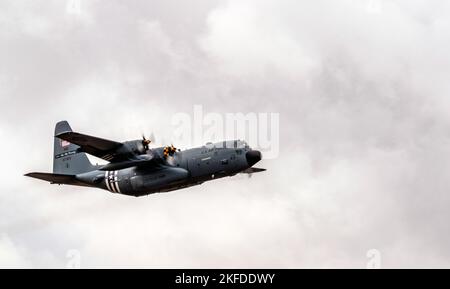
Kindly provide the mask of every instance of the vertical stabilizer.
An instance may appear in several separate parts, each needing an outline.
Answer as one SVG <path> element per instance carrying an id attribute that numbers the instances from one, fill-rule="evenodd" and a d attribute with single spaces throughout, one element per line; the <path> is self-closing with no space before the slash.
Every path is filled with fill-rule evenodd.
<path id="1" fill-rule="evenodd" d="M 85 153 L 80 151 L 80 147 L 67 141 L 54 137 L 54 154 L 53 169 L 53 173 L 60 174 L 76 175 L 77 174 L 86 172 L 91 171 L 96 169 L 90 162 Z M 73 131 L 67 121 L 61 121 L 56 124 L 55 131 L 55 136 L 62 133 L 67 132 Z"/>

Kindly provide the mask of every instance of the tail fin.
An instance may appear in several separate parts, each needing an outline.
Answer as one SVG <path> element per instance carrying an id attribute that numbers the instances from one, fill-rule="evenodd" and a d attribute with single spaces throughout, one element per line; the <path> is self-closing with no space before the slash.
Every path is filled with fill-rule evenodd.
<path id="1" fill-rule="evenodd" d="M 53 169 L 53 173 L 60 174 L 74 175 L 85 172 L 91 171 L 96 169 L 96 167 L 92 165 L 84 152 L 80 152 L 80 147 L 74 144 L 68 142 L 64 140 L 54 137 L 54 154 Z M 67 132 L 73 131 L 67 121 L 61 121 L 56 124 L 55 131 L 55 136 L 62 133 Z"/>

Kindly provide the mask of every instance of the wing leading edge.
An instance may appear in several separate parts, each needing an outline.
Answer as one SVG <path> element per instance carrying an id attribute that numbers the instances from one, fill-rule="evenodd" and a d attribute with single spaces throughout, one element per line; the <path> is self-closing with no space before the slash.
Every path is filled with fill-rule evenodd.
<path id="1" fill-rule="evenodd" d="M 123 145 L 122 143 L 104 139 L 79 133 L 75 132 L 67 131 L 54 135 L 56 137 L 74 144 L 80 146 L 81 151 L 85 152 L 92 155 L 103 159 L 109 161 L 114 161 L 114 152 Z"/>

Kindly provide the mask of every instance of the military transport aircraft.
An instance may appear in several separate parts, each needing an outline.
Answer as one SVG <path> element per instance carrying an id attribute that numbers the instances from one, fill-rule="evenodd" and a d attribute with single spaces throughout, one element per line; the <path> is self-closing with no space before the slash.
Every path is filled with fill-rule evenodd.
<path id="1" fill-rule="evenodd" d="M 144 138 L 121 143 L 79 133 L 73 132 L 67 121 L 61 121 L 56 124 L 54 139 L 53 173 L 45 173 L 35 172 L 24 175 L 47 181 L 53 184 L 62 184 L 100 188 L 116 193 L 134 196 L 141 196 L 159 192 L 166 192 L 197 185 L 210 180 L 242 173 L 250 174 L 265 171 L 265 169 L 251 167 L 263 158 L 259 151 L 251 149 L 246 142 L 238 140 L 215 143 L 209 143 L 204 146 L 181 151 L 172 146 L 149 148 L 151 140 Z M 104 165 L 92 165 L 86 155 L 86 153 L 103 159 L 110 163 Z"/>

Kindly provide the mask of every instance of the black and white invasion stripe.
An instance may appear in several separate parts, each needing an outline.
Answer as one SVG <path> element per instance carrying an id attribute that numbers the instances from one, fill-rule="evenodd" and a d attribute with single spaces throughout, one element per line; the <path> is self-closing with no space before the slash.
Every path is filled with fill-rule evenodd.
<path id="1" fill-rule="evenodd" d="M 118 171 L 106 171 L 105 174 L 105 180 L 106 188 L 110 191 L 116 193 L 121 193 L 118 180 Z"/>

